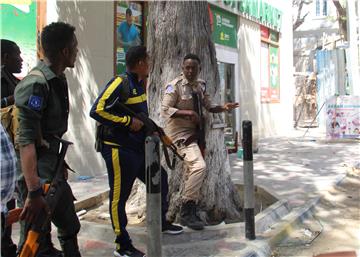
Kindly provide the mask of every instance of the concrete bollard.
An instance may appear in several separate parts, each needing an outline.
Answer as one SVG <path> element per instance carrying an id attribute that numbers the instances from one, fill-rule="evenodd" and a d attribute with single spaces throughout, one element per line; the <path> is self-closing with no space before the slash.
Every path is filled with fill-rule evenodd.
<path id="1" fill-rule="evenodd" d="M 162 257 L 161 226 L 161 176 L 160 153 L 159 147 L 160 141 L 158 136 L 147 136 L 145 143 L 145 154 L 146 172 L 145 176 L 146 184 L 146 188 L 147 196 L 146 194 L 147 218 L 146 216 L 147 224 L 147 257 Z"/>
<path id="2" fill-rule="evenodd" d="M 256 239 L 255 232 L 255 223 L 254 212 L 255 202 L 254 189 L 253 166 L 253 162 L 252 139 L 252 123 L 248 120 L 244 120 L 242 124 L 243 134 L 242 132 L 243 138 L 243 158 L 244 166 L 243 164 L 244 170 L 244 201 L 245 223 L 245 235 L 247 239 L 252 240 Z"/>

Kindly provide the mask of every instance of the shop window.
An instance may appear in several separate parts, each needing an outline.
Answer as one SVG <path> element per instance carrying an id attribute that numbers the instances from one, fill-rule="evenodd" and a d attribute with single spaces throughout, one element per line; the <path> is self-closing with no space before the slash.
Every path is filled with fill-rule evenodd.
<path id="1" fill-rule="evenodd" d="M 316 0 L 315 7 L 315 16 L 319 17 L 328 16 L 328 5 L 327 1 L 329 0 Z"/>
<path id="2" fill-rule="evenodd" d="M 116 61 L 115 66 L 115 74 L 119 75 L 125 72 L 126 68 L 125 63 L 125 56 L 127 51 L 131 46 L 142 45 L 144 44 L 145 24 L 144 19 L 144 3 L 132 1 L 119 1 L 115 3 L 115 30 L 114 34 L 115 58 Z"/>
<path id="3" fill-rule="evenodd" d="M 221 102 L 235 102 L 235 65 L 233 64 L 218 62 L 218 67 L 220 80 L 221 96 Z M 225 130 L 225 142 L 228 147 L 233 147 L 235 143 L 236 133 L 236 119 L 235 110 L 229 112 L 225 112 L 221 114 L 224 122 Z"/>
<path id="4" fill-rule="evenodd" d="M 280 103 L 280 82 L 279 75 L 280 77 L 279 56 L 279 33 L 271 30 L 267 27 L 261 26 L 261 74 L 260 78 L 261 90 L 261 103 Z"/>

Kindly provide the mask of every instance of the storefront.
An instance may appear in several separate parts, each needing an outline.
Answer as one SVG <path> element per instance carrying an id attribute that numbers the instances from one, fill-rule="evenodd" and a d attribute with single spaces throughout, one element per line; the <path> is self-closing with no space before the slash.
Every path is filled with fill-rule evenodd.
<path id="1" fill-rule="evenodd" d="M 209 13 L 212 32 L 212 39 L 215 44 L 221 90 L 221 102 L 239 102 L 239 92 L 240 88 L 238 83 L 239 79 L 238 74 L 239 67 L 238 59 L 237 38 L 238 20 L 236 15 L 213 5 L 209 5 Z M 238 109 L 233 111 L 222 114 L 225 128 L 225 138 L 227 144 L 234 140 L 236 134 L 239 130 L 239 119 L 240 111 Z"/>
<path id="2" fill-rule="evenodd" d="M 74 24 L 80 47 L 75 68 L 66 70 L 70 93 L 70 105 L 77 107 L 71 109 L 67 139 L 76 143 L 69 149 L 68 162 L 77 170 L 86 175 L 100 175 L 104 170 L 103 160 L 94 150 L 94 122 L 89 117 L 88 112 L 99 91 L 114 75 L 122 72 L 124 68 L 124 58 L 126 51 L 126 43 L 132 41 L 142 44 L 146 42 L 146 3 L 134 1 L 119 2 L 107 1 L 67 1 L 49 0 L 36 2 L 32 0 L 18 0 L 19 6 L 5 2 L 1 4 L 2 36 L 18 42 L 23 53 L 30 58 L 25 65 L 24 76 L 36 61 L 38 49 L 37 38 L 43 25 L 59 20 Z M 293 93 L 291 1 L 283 0 L 268 0 L 272 5 L 261 0 L 255 1 L 208 1 L 212 27 L 212 36 L 215 44 L 221 88 L 222 88 L 221 98 L 222 102 L 235 101 L 240 103 L 240 108 L 233 112 L 224 114 L 222 118 L 227 140 L 231 140 L 236 132 L 241 133 L 241 124 L 244 119 L 253 121 L 254 138 L 259 138 L 288 131 L 292 124 L 292 113 Z M 128 8 L 131 12 L 133 29 L 131 35 L 120 35 L 122 31 L 121 24 L 125 22 Z M 30 16 L 30 20 L 19 20 Z M 91 171 L 85 168 L 91 166 Z"/>
<path id="3" fill-rule="evenodd" d="M 233 35 L 229 31 L 231 22 L 236 25 L 235 42 L 227 41 L 220 41 L 214 38 L 219 68 L 221 82 L 225 85 L 226 91 L 233 95 L 227 99 L 240 102 L 240 109 L 235 114 L 235 130 L 241 132 L 241 124 L 243 120 L 251 120 L 253 124 L 253 132 L 255 141 L 260 138 L 285 132 L 291 130 L 293 89 L 292 84 L 292 35 L 291 18 L 292 4 L 284 0 L 275 1 L 257 0 L 231 1 L 221 0 L 223 1 L 208 1 L 213 11 L 214 26 L 216 23 L 216 19 L 225 16 L 225 21 L 232 21 L 224 24 L 223 34 Z M 234 79 L 227 79 L 232 72 Z M 221 34 L 213 32 L 215 36 Z M 233 86 L 228 86 L 233 81 Z"/>

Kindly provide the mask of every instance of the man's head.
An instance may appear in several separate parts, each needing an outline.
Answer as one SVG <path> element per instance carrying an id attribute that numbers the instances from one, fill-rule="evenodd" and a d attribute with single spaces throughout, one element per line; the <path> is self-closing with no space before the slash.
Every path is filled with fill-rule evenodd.
<path id="1" fill-rule="evenodd" d="M 200 59 L 197 55 L 193 54 L 190 53 L 185 56 L 183 60 L 182 69 L 184 75 L 186 79 L 190 82 L 197 80 L 198 75 L 201 70 L 201 63 Z"/>
<path id="2" fill-rule="evenodd" d="M 21 53 L 20 49 L 15 42 L 9 40 L 3 39 L 1 39 L 1 65 L 4 65 L 7 70 L 11 73 L 19 73 L 21 72 L 22 64 L 23 60 L 20 55 Z"/>
<path id="3" fill-rule="evenodd" d="M 132 10 L 129 8 L 127 8 L 126 11 L 126 20 L 129 25 L 133 24 L 132 23 Z"/>
<path id="4" fill-rule="evenodd" d="M 136 73 L 139 77 L 139 78 L 143 79 L 147 77 L 149 73 L 149 57 L 147 53 L 146 47 L 142 46 L 135 46 L 129 48 L 126 54 L 126 64 L 128 71 Z"/>
<path id="5" fill-rule="evenodd" d="M 45 26 L 41 34 L 41 45 L 44 51 L 45 56 L 49 59 L 51 63 L 62 61 L 66 67 L 74 67 L 76 57 L 78 50 L 77 46 L 78 44 L 77 39 L 75 33 L 75 28 L 69 24 L 62 22 L 55 22 Z"/>

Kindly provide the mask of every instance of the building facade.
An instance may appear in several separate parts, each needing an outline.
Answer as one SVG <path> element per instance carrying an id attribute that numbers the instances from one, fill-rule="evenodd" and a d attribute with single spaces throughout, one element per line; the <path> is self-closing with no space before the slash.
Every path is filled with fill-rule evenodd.
<path id="1" fill-rule="evenodd" d="M 240 108 L 230 114 L 226 114 L 224 128 L 230 138 L 237 132 L 241 135 L 241 124 L 243 120 L 252 120 L 255 141 L 260 138 L 288 132 L 292 128 L 293 76 L 291 9 L 291 1 L 260 0 L 256 1 L 227 1 L 209 1 L 209 13 L 212 26 L 222 90 L 222 100 L 240 102 Z M 27 60 L 27 70 L 23 71 L 24 75 L 35 64 L 33 56 L 36 52 L 36 36 L 40 31 L 42 26 L 58 20 L 67 22 L 75 26 L 79 44 L 78 59 L 75 68 L 66 71 L 69 82 L 71 108 L 69 122 L 69 130 L 66 136 L 70 141 L 77 142 L 71 148 L 67 157 L 69 164 L 81 175 L 95 176 L 105 173 L 105 166 L 101 157 L 94 149 L 95 127 L 94 121 L 88 116 L 91 105 L 101 89 L 114 74 L 121 72 L 126 45 L 123 37 L 119 37 L 121 23 L 124 19 L 126 9 L 130 8 L 134 17 L 134 34 L 138 31 L 139 42 L 146 42 L 146 4 L 138 2 L 84 1 L 61 1 L 51 0 L 36 2 L 29 0 L 18 0 L 24 6 L 19 10 L 19 5 L 3 4 L 11 12 L 21 14 L 14 17 L 14 24 L 20 24 L 16 17 L 28 15 L 28 6 L 37 21 L 32 27 L 33 35 L 28 41 L 32 44 L 27 52 L 32 53 L 32 59 Z M 13 31 L 21 30 L 14 25 Z M 15 33 L 9 33 L 9 40 Z M 25 49 L 27 45 L 19 45 Z"/>

